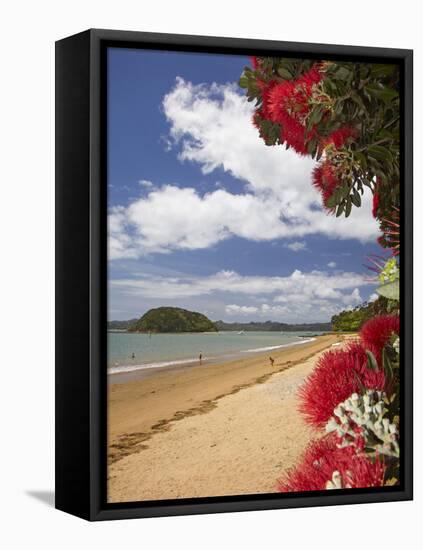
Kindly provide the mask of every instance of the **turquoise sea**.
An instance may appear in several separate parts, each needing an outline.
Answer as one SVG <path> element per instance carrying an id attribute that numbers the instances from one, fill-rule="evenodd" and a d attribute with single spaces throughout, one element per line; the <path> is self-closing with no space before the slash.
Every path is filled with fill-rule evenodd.
<path id="1" fill-rule="evenodd" d="M 108 374 L 115 374 L 147 369 L 170 367 L 185 364 L 198 364 L 201 352 L 204 363 L 213 362 L 245 356 L 249 354 L 270 352 L 284 347 L 303 344 L 312 340 L 317 333 L 303 332 L 260 332 L 243 332 L 195 333 L 173 334 L 137 334 L 121 332 L 108 332 Z"/>

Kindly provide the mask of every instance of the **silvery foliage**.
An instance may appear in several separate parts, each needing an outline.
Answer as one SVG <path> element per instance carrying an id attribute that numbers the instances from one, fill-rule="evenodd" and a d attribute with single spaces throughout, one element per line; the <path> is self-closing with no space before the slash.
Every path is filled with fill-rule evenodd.
<path id="1" fill-rule="evenodd" d="M 387 410 L 385 403 L 385 393 L 380 391 L 366 390 L 363 395 L 354 393 L 346 400 L 338 405 L 334 410 L 334 415 L 327 423 L 325 428 L 327 433 L 335 432 L 340 441 L 337 445 L 342 448 L 351 445 L 357 446 L 357 438 L 364 437 L 365 446 L 381 454 L 399 457 L 398 429 L 396 424 L 392 423 L 385 417 Z"/>

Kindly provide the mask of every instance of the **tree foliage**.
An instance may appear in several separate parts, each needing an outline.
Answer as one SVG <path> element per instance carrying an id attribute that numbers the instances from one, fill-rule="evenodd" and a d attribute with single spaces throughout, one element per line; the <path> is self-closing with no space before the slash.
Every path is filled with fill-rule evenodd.
<path id="1" fill-rule="evenodd" d="M 181 308 L 171 307 L 160 307 L 151 309 L 147 312 L 129 328 L 129 332 L 148 332 L 171 333 L 196 332 L 213 332 L 217 331 L 216 325 L 204 315 L 197 312 L 192 312 Z"/>
<path id="2" fill-rule="evenodd" d="M 288 149 L 292 147 L 300 154 L 308 155 L 320 162 L 314 174 L 314 183 L 321 192 L 325 207 L 338 216 L 349 216 L 354 207 L 360 207 L 365 186 L 374 194 L 373 210 L 381 225 L 384 236 L 381 240 L 382 246 L 391 247 L 388 221 L 393 219 L 395 209 L 399 207 L 400 133 L 399 66 L 395 65 L 269 57 L 253 57 L 253 67 L 246 66 L 238 84 L 245 89 L 248 100 L 255 103 L 254 123 L 267 146 L 284 145 Z"/>
<path id="3" fill-rule="evenodd" d="M 378 315 L 382 315 L 391 311 L 389 301 L 384 297 L 380 297 L 373 302 L 367 302 L 350 310 L 345 310 L 335 315 L 331 318 L 332 330 L 338 332 L 355 332 L 359 331 L 364 323 Z"/>

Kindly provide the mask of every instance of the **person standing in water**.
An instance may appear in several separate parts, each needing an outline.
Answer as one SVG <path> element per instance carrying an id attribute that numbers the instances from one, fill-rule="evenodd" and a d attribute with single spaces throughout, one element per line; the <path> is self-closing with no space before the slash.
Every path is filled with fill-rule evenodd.
<path id="1" fill-rule="evenodd" d="M 202 364 L 202 359 L 203 355 L 202 357 L 202 352 L 200 352 L 199 357 L 199 362 L 201 366 Z"/>
<path id="2" fill-rule="evenodd" d="M 274 360 L 275 362 L 274 357 L 273 359 L 270 355 L 269 359 L 272 369 L 274 365 Z"/>

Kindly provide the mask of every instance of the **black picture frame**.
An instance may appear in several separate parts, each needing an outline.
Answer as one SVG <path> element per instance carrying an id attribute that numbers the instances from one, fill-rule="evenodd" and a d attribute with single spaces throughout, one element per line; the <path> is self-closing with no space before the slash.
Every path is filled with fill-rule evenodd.
<path id="1" fill-rule="evenodd" d="M 408 500 L 412 499 L 413 435 L 412 352 L 413 327 L 412 294 L 412 118 L 413 54 L 411 50 L 240 39 L 91 29 L 56 42 L 56 435 L 56 508 L 88 520 L 98 520 L 335 505 Z M 106 406 L 107 390 L 106 367 L 107 256 L 106 111 L 107 97 L 105 51 L 109 46 L 229 54 L 287 56 L 393 63 L 400 64 L 402 78 L 401 175 L 402 179 L 401 254 L 401 347 L 402 359 L 401 410 L 401 477 L 400 486 L 305 493 L 201 498 L 114 504 L 106 503 Z"/>

